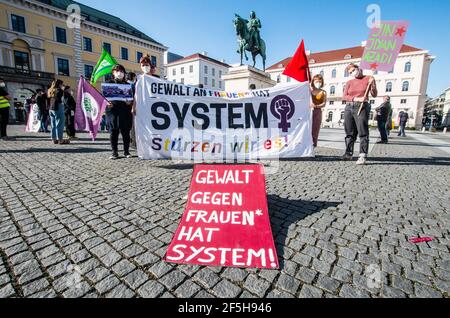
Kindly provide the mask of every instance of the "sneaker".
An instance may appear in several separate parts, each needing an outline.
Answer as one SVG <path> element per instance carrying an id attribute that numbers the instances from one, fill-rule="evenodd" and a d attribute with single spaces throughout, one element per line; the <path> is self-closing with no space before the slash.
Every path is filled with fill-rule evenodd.
<path id="1" fill-rule="evenodd" d="M 353 156 L 349 155 L 350 154 L 345 154 L 342 158 L 343 161 L 351 161 L 353 160 Z"/>
<path id="2" fill-rule="evenodd" d="M 119 159 L 119 155 L 117 153 L 113 153 L 110 158 L 111 160 L 115 160 Z"/>
<path id="3" fill-rule="evenodd" d="M 127 153 L 123 156 L 126 156 L 124 157 L 128 159 L 132 158 L 132 155 L 128 153 Z"/>
<path id="4" fill-rule="evenodd" d="M 356 165 L 365 165 L 367 161 L 368 160 L 364 157 L 362 156 L 361 155 L 356 163 Z"/>

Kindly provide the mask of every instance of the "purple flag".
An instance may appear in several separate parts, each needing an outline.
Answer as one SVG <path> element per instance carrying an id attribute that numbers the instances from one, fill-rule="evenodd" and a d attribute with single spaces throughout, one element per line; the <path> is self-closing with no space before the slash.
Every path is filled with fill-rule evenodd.
<path id="1" fill-rule="evenodd" d="M 95 141 L 102 118 L 108 103 L 108 101 L 87 81 L 81 75 L 78 88 L 77 104 L 75 116 L 75 122 L 77 130 L 85 131 L 89 131 L 94 142 Z"/>

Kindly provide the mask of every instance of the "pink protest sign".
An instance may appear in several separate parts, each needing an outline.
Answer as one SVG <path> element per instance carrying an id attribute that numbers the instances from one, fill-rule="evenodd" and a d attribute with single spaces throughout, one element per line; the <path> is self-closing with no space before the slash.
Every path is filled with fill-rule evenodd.
<path id="1" fill-rule="evenodd" d="M 219 266 L 247 268 L 278 269 L 279 265 L 269 218 L 266 191 L 264 169 L 263 165 L 195 165 L 186 208 L 180 224 L 164 258 L 168 262 L 180 264 L 192 264 L 208 266 Z"/>
<path id="2" fill-rule="evenodd" d="M 365 49 L 364 53 L 362 57 L 361 68 L 364 69 L 376 71 L 382 71 L 389 72 L 393 70 L 396 61 L 404 42 L 407 31 L 410 23 L 406 21 L 387 21 L 381 22 L 379 26 L 374 26 L 371 30 Z"/>

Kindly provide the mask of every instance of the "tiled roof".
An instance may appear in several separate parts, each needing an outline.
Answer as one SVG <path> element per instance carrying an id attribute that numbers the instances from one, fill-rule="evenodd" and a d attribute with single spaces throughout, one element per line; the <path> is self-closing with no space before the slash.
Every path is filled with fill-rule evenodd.
<path id="1" fill-rule="evenodd" d="M 74 4 L 79 5 L 81 9 L 81 15 L 88 21 L 97 24 L 128 34 L 146 41 L 152 42 L 158 45 L 163 45 L 152 38 L 143 33 L 119 18 L 101 11 L 77 2 L 70 0 L 36 0 L 39 2 L 61 9 L 65 11 L 69 5 Z"/>
<path id="2" fill-rule="evenodd" d="M 362 46 L 354 47 L 336 50 L 314 53 L 309 55 L 310 66 L 315 64 L 346 60 L 347 59 L 357 59 L 362 57 L 365 48 Z M 268 71 L 285 68 L 289 63 L 293 57 L 289 57 L 273 65 L 266 70 Z M 420 51 L 422 50 L 408 45 L 404 45 L 399 53 L 406 53 L 411 52 Z"/>
<path id="3" fill-rule="evenodd" d="M 200 53 L 196 53 L 196 54 L 191 55 L 178 60 L 172 63 L 171 63 L 168 65 L 176 63 L 177 64 L 181 62 L 183 62 L 196 59 L 203 59 L 213 63 L 221 65 L 227 68 L 231 66 L 227 64 L 217 60 L 201 54 Z"/>

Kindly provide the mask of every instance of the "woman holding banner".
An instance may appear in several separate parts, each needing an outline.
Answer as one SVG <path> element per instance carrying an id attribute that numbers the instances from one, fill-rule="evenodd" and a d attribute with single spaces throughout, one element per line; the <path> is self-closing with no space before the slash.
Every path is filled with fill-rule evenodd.
<path id="1" fill-rule="evenodd" d="M 353 159 L 354 144 L 359 133 L 360 143 L 360 154 L 356 165 L 362 165 L 366 164 L 369 148 L 369 126 L 370 104 L 368 103 L 369 97 L 369 93 L 376 98 L 378 94 L 375 79 L 371 76 L 364 76 L 362 71 L 357 64 L 351 64 L 347 66 L 347 71 L 354 78 L 347 82 L 343 98 L 347 103 L 344 118 L 344 124 L 346 136 L 346 152 L 342 159 L 348 161 Z"/>
<path id="2" fill-rule="evenodd" d="M 311 90 L 312 100 L 311 107 L 313 110 L 313 118 L 312 131 L 314 147 L 318 147 L 318 140 L 321 126 L 322 122 L 322 109 L 326 106 L 327 100 L 327 95 L 326 91 L 322 89 L 324 85 L 324 78 L 320 75 L 315 75 L 312 80 L 311 85 Z"/>
<path id="3" fill-rule="evenodd" d="M 110 135 L 110 140 L 112 151 L 112 155 L 109 159 L 115 160 L 119 158 L 118 149 L 119 134 L 123 135 L 122 136 L 124 148 L 124 156 L 127 158 L 131 158 L 130 149 L 130 134 L 132 126 L 132 114 L 131 110 L 132 106 L 132 101 L 127 102 L 125 101 L 118 100 L 109 102 L 106 112 L 106 117 L 108 122 Z M 117 65 L 112 69 L 113 79 L 108 83 L 123 84 L 127 84 L 125 68 L 121 65 Z"/>

